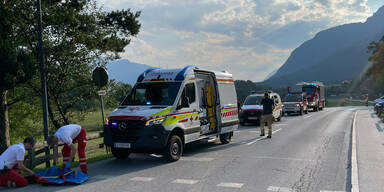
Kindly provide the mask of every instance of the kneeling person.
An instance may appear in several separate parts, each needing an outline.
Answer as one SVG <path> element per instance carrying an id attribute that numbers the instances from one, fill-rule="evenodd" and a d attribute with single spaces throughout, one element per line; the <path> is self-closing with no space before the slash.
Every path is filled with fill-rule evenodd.
<path id="1" fill-rule="evenodd" d="M 22 176 L 19 171 L 23 171 L 34 176 L 34 172 L 26 167 L 24 165 L 25 150 L 31 149 L 34 147 L 35 141 L 32 137 L 27 137 L 23 143 L 15 144 L 11 146 L 5 151 L 1 154 L 0 159 L 0 186 L 7 187 L 22 187 L 28 185 L 28 180 Z"/>
<path id="2" fill-rule="evenodd" d="M 87 167 L 85 154 L 86 140 L 86 132 L 84 128 L 79 125 L 75 124 L 71 124 L 60 127 L 54 135 L 49 137 L 47 141 L 48 145 L 50 146 L 54 145 L 56 152 L 57 150 L 57 146 L 58 142 L 63 142 L 64 146 L 62 150 L 63 162 L 63 166 L 69 167 L 70 163 L 74 159 L 76 152 L 76 148 L 74 144 L 76 141 L 78 144 L 78 152 L 80 168 L 83 173 L 87 173 Z M 57 162 L 57 156 L 54 155 L 54 161 Z"/>

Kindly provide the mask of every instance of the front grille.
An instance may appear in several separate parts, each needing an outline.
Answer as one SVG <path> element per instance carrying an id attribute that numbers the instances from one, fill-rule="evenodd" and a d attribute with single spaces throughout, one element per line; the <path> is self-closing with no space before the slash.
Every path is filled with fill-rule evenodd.
<path id="1" fill-rule="evenodd" d="M 284 107 L 291 108 L 297 107 L 296 106 L 296 104 L 284 104 Z"/>
<path id="2" fill-rule="evenodd" d="M 135 141 L 139 139 L 140 137 L 140 130 L 145 127 L 145 121 L 139 120 L 111 120 L 109 126 L 111 129 L 112 136 L 113 140 L 124 140 Z"/>
<path id="3" fill-rule="evenodd" d="M 262 115 L 262 111 L 245 111 L 245 112 L 247 116 L 258 117 Z"/>

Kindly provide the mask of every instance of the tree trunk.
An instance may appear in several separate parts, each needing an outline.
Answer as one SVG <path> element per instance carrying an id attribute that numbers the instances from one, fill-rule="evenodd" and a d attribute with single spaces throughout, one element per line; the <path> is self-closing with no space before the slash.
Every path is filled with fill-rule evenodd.
<path id="1" fill-rule="evenodd" d="M 7 148 L 10 144 L 9 127 L 8 110 L 7 101 L 6 97 L 8 90 L 0 90 L 0 153 L 3 153 Z"/>
<path id="2" fill-rule="evenodd" d="M 56 129 L 56 130 L 60 128 L 61 126 L 60 124 L 55 117 L 52 109 L 52 105 L 50 105 L 50 102 L 48 98 L 48 111 L 49 115 L 48 115 L 50 119 L 52 124 L 53 124 Z"/>

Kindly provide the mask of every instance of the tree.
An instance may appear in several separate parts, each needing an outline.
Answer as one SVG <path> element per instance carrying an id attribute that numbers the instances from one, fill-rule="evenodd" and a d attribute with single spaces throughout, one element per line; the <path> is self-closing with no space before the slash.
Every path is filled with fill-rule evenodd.
<path id="1" fill-rule="evenodd" d="M 131 89 L 131 85 L 125 83 L 120 81 L 121 82 L 117 82 L 115 81 L 117 80 L 113 79 L 109 81 L 107 90 L 107 94 L 105 98 L 105 101 L 106 107 L 111 108 L 116 108 L 122 101 L 126 96 Z"/>
<path id="2" fill-rule="evenodd" d="M 368 47 L 368 51 L 372 53 L 372 56 L 368 60 L 372 62 L 372 66 L 368 69 L 367 74 L 371 77 L 373 78 L 377 85 L 382 85 L 384 82 L 384 35 L 381 40 L 378 42 L 371 42 L 370 46 Z"/>
<path id="3" fill-rule="evenodd" d="M 87 110 L 92 102 L 97 96 L 96 89 L 91 80 L 91 72 L 97 66 L 103 66 L 107 61 L 119 58 L 119 53 L 123 52 L 125 47 L 130 43 L 130 37 L 138 34 L 141 25 L 138 20 L 141 12 L 133 12 L 130 10 L 124 10 L 108 12 L 102 11 L 97 5 L 95 0 L 70 1 L 54 0 L 42 0 L 43 37 L 45 58 L 48 99 L 48 111 L 51 125 L 57 128 L 65 124 L 71 123 L 71 119 L 78 115 L 78 111 L 82 111 Z M 27 13 L 33 13 L 35 0 L 24 0 L 14 5 L 20 7 L 15 9 L 20 10 L 24 20 L 23 25 L 17 27 L 17 37 L 21 45 L 31 52 L 34 57 L 38 55 L 36 35 L 36 31 L 35 16 Z M 28 82 L 24 88 L 33 90 L 33 95 L 39 98 L 41 93 L 40 88 L 39 77 L 36 75 L 32 80 Z"/>
<path id="4" fill-rule="evenodd" d="M 7 94 L 9 90 L 19 84 L 28 81 L 35 73 L 36 69 L 31 59 L 30 51 L 19 45 L 16 42 L 17 35 L 14 29 L 14 25 L 22 22 L 20 17 L 13 10 L 12 4 L 2 1 L 0 4 L 0 154 L 10 145 L 8 113 Z"/>

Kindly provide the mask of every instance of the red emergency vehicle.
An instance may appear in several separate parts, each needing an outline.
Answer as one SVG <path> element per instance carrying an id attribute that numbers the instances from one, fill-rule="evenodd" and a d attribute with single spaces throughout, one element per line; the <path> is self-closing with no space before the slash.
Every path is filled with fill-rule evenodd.
<path id="1" fill-rule="evenodd" d="M 322 110 L 325 106 L 325 93 L 324 84 L 320 82 L 314 82 L 310 83 L 304 83 L 302 86 L 302 91 L 306 93 L 307 97 L 308 104 L 308 108 L 312 108 L 314 112 L 315 111 Z"/>

